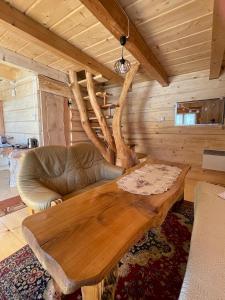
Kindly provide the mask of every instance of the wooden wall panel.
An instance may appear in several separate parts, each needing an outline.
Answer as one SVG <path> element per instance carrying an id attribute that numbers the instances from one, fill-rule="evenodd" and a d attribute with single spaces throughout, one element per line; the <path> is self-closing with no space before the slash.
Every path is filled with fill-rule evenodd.
<path id="1" fill-rule="evenodd" d="M 39 97 L 37 91 L 36 76 L 31 76 L 26 78 L 16 81 L 15 85 L 16 91 L 15 97 L 12 92 L 14 85 L 8 81 L 3 81 L 0 85 L 0 98 L 3 102 L 4 119 L 5 131 L 5 135 L 9 136 L 14 138 L 9 141 L 15 143 L 20 143 L 27 144 L 27 138 L 37 138 L 41 145 L 40 119 L 39 108 Z"/>
<path id="2" fill-rule="evenodd" d="M 220 79 L 208 81 L 208 71 L 203 71 L 195 73 L 171 77 L 171 84 L 167 87 L 161 88 L 158 83 L 150 82 L 145 82 L 134 84 L 132 90 L 128 95 L 128 101 L 123 118 L 123 131 L 124 135 L 129 142 L 136 144 L 136 151 L 150 154 L 156 158 L 179 162 L 189 163 L 195 166 L 200 166 L 202 162 L 202 154 L 204 149 L 212 149 L 225 150 L 225 133 L 224 126 L 215 125 L 211 126 L 177 127 L 174 126 L 174 115 L 176 102 L 181 101 L 200 100 L 221 97 L 225 97 L 225 74 L 222 75 Z M 116 102 L 120 92 L 120 88 L 115 87 L 108 90 L 114 96 L 109 100 Z"/>

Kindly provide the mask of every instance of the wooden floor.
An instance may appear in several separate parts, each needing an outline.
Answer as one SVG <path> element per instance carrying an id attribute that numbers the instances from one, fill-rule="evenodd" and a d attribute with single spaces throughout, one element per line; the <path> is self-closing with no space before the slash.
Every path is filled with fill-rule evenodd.
<path id="1" fill-rule="evenodd" d="M 10 187 L 9 184 L 9 171 L 7 170 L 0 170 L 0 201 L 4 200 L 8 198 L 14 197 L 14 196 L 18 195 L 18 191 L 17 191 L 16 187 Z"/>
<path id="2" fill-rule="evenodd" d="M 21 226 L 22 222 L 27 215 L 28 217 L 28 212 L 27 208 L 25 208 L 15 212 L 2 217 L 0 217 L 0 261 L 12 254 L 16 251 L 23 247 L 26 243 L 23 237 L 21 230 Z"/>
<path id="3" fill-rule="evenodd" d="M 21 225 L 23 220 L 28 214 L 27 208 L 22 209 L 2 217 L 0 217 L 0 261 L 12 254 L 18 250 L 26 244 L 21 231 Z M 0 171 L 0 201 L 10 198 L 19 194 L 16 188 L 9 188 L 9 171 Z"/>

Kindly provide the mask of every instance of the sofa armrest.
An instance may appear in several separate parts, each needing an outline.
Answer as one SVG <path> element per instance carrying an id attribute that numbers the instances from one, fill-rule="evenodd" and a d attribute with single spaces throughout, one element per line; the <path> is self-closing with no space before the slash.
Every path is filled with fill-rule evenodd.
<path id="1" fill-rule="evenodd" d="M 102 165 L 101 174 L 102 178 L 111 180 L 116 178 L 120 176 L 124 173 L 124 169 L 120 167 L 113 165 L 105 161 L 104 161 Z"/>
<path id="2" fill-rule="evenodd" d="M 33 179 L 23 179 L 19 177 L 17 179 L 17 185 L 19 193 L 23 202 L 29 207 L 36 211 L 40 211 L 45 209 L 51 206 L 51 201 L 61 198 L 61 195 L 52 190 L 51 190 L 43 185 L 42 183 L 37 180 Z"/>

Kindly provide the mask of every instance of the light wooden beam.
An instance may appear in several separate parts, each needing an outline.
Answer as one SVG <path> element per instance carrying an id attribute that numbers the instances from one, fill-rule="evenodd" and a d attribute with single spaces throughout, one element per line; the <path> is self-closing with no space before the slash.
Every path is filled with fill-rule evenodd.
<path id="1" fill-rule="evenodd" d="M 121 77 L 102 64 L 98 62 L 93 58 L 86 54 L 82 51 L 46 28 L 39 23 L 35 21 L 18 10 L 16 8 L 12 7 L 3 0 L 0 0 L 0 20 L 4 21 L 5 24 L 8 24 L 10 29 L 20 33 L 29 41 L 37 43 L 46 48 L 56 53 L 62 57 L 66 59 L 70 59 L 75 63 L 83 66 L 87 71 L 100 73 L 105 77 L 113 82 L 122 84 L 123 80 Z"/>
<path id="2" fill-rule="evenodd" d="M 126 16 L 122 8 L 118 4 L 117 0 L 80 0 L 98 19 L 118 40 L 121 35 L 127 35 L 128 29 L 128 21 Z M 159 62 L 141 35 L 138 31 L 135 25 L 130 21 L 130 33 L 129 38 L 126 44 L 126 47 L 135 58 L 139 61 L 146 72 L 152 78 L 156 79 L 161 85 L 166 86 L 168 85 L 168 77 L 164 69 Z"/>
<path id="3" fill-rule="evenodd" d="M 211 50 L 210 69 L 210 74 L 209 78 L 212 79 L 218 78 L 220 76 L 223 59 L 224 54 L 225 50 L 225 1 L 223 0 L 215 0 L 214 3 L 213 19 L 212 38 Z"/>

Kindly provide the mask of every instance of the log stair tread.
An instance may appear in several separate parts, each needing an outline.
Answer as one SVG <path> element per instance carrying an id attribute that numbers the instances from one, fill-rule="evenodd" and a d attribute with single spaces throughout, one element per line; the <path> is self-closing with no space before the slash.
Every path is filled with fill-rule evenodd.
<path id="1" fill-rule="evenodd" d="M 119 107 L 119 105 L 118 104 L 114 104 L 108 103 L 109 104 L 101 105 L 100 107 L 101 109 L 105 109 L 106 111 L 106 109 Z M 88 109 L 88 112 L 93 112 L 93 109 Z"/>
<path id="2" fill-rule="evenodd" d="M 110 98 L 108 97 L 112 96 L 112 94 L 101 92 L 96 92 L 96 97 L 103 98 L 101 99 Z M 89 100 L 90 96 L 89 98 L 89 95 L 87 95 L 82 98 L 85 100 Z"/>
<path id="3" fill-rule="evenodd" d="M 99 126 L 92 126 L 94 127 L 91 126 L 92 129 L 97 130 L 101 130 L 101 127 Z M 112 128 L 112 125 L 109 125 L 109 128 Z"/>
<path id="4" fill-rule="evenodd" d="M 98 120 L 97 117 L 90 117 L 88 118 L 90 121 L 94 120 Z M 106 119 L 112 119 L 113 117 L 109 115 L 105 116 Z"/>
<path id="5" fill-rule="evenodd" d="M 93 80 L 97 83 L 101 84 L 108 81 L 109 80 L 105 78 L 100 74 L 101 75 L 97 75 L 93 77 Z M 80 80 L 79 79 L 78 84 L 84 87 L 88 86 L 87 85 L 87 79 L 86 78 L 84 79 Z"/>

